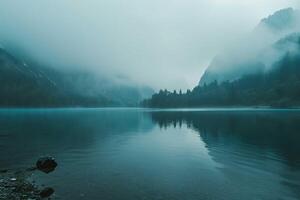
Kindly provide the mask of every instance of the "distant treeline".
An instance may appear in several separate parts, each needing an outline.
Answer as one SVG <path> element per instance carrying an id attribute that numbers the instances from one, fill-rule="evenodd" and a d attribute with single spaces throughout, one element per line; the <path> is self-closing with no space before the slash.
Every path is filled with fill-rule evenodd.
<path id="1" fill-rule="evenodd" d="M 141 106 L 150 107 L 166 108 L 183 107 L 193 107 L 216 106 L 261 106 L 284 107 L 300 106 L 300 56 L 287 53 L 282 59 L 273 66 L 271 70 L 265 73 L 250 74 L 242 77 L 234 81 L 226 81 L 221 83 L 215 82 L 201 86 L 197 86 L 192 90 L 187 90 L 186 92 L 178 91 L 180 92 L 175 91 L 171 92 L 167 90 L 161 90 L 157 93 L 153 95 L 151 99 L 144 100 Z"/>

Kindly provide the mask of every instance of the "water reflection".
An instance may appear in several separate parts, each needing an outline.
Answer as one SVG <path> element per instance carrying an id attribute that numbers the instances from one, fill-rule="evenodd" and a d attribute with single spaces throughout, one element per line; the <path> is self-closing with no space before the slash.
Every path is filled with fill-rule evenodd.
<path id="1" fill-rule="evenodd" d="M 164 129 L 171 128 L 179 128 L 186 126 L 198 132 L 201 138 L 205 143 L 210 155 L 214 161 L 223 165 L 219 169 L 225 175 L 232 186 L 236 186 L 240 193 L 252 194 L 253 197 L 266 199 L 265 191 L 272 191 L 268 198 L 278 199 L 278 197 L 289 197 L 300 198 L 300 112 L 280 111 L 265 111 L 255 112 L 251 111 L 233 112 L 216 111 L 214 112 L 151 112 L 152 120 Z M 283 188 L 289 188 L 290 194 Z"/>
<path id="2" fill-rule="evenodd" d="M 0 114 L 0 168 L 21 167 L 27 167 L 35 163 L 38 158 L 43 155 L 59 155 L 64 152 L 73 151 L 81 151 L 85 149 L 90 149 L 95 143 L 95 141 L 101 139 L 103 142 L 112 135 L 124 134 L 139 130 L 144 131 L 151 129 L 153 125 L 149 119 L 144 117 L 138 110 L 132 110 L 122 109 L 118 110 L 112 109 L 34 109 L 6 109 L 1 109 Z"/>
<path id="3" fill-rule="evenodd" d="M 56 158 L 58 166 L 51 176 L 36 174 L 34 178 L 39 182 L 55 188 L 55 193 L 62 199 L 104 199 L 108 200 L 173 199 L 205 200 L 210 199 L 240 200 L 255 199 L 271 200 L 276 199 L 300 199 L 300 112 L 286 111 L 235 111 L 231 112 L 223 111 L 169 111 L 133 109 L 68 109 L 50 110 L 0 110 L 0 168 L 28 167 L 42 155 L 50 155 Z"/>

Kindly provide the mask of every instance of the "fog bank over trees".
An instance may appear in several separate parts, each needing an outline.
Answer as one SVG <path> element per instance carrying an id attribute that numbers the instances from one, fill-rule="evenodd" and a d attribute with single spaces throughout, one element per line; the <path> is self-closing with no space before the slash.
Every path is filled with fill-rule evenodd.
<path id="1" fill-rule="evenodd" d="M 2 0 L 0 4 L 0 43 L 8 49 L 16 49 L 29 55 L 43 64 L 57 68 L 62 68 L 70 70 L 81 69 L 92 71 L 102 76 L 114 78 L 122 77 L 137 84 L 147 85 L 156 88 L 181 89 L 191 88 L 196 85 L 201 75 L 214 56 L 253 29 L 260 19 L 282 8 L 289 7 L 299 8 L 299 2 L 295 0 L 272 0 L 258 1 L 206 0 L 202 1 L 192 0 L 183 1 L 175 0 L 158 1 L 160 0 L 148 1 L 134 0 L 125 2 L 120 0 L 101 1 L 91 0 L 83 1 L 61 0 L 46 0 L 42 1 L 30 0 L 25 1 L 11 0 Z"/>

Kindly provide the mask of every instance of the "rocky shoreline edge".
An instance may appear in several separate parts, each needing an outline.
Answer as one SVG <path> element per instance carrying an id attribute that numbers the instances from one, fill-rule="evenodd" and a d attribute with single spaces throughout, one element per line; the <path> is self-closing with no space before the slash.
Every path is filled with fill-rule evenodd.
<path id="1" fill-rule="evenodd" d="M 26 169 L 18 170 L 14 170 L 0 169 L 0 200 L 31 200 L 50 199 L 54 192 L 54 188 L 38 186 L 35 181 L 30 179 L 33 173 L 37 170 L 47 174 L 55 170 L 57 164 L 54 158 L 50 157 L 42 157 L 36 162 L 36 166 Z"/>

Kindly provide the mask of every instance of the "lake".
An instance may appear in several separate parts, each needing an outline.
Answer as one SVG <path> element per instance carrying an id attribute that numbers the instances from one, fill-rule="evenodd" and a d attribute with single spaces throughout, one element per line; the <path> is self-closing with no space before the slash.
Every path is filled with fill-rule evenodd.
<path id="1" fill-rule="evenodd" d="M 55 196 L 60 199 L 146 200 L 223 200 L 248 200 L 300 199 L 300 110 L 235 109 L 171 109 L 167 110 L 151 109 L 106 109 L 0 109 L 0 168 L 20 169 L 30 166 L 42 155 L 50 155 L 56 158 L 59 165 L 53 173 L 47 175 L 37 172 L 32 176 L 38 183 L 50 186 L 55 190 Z"/>

